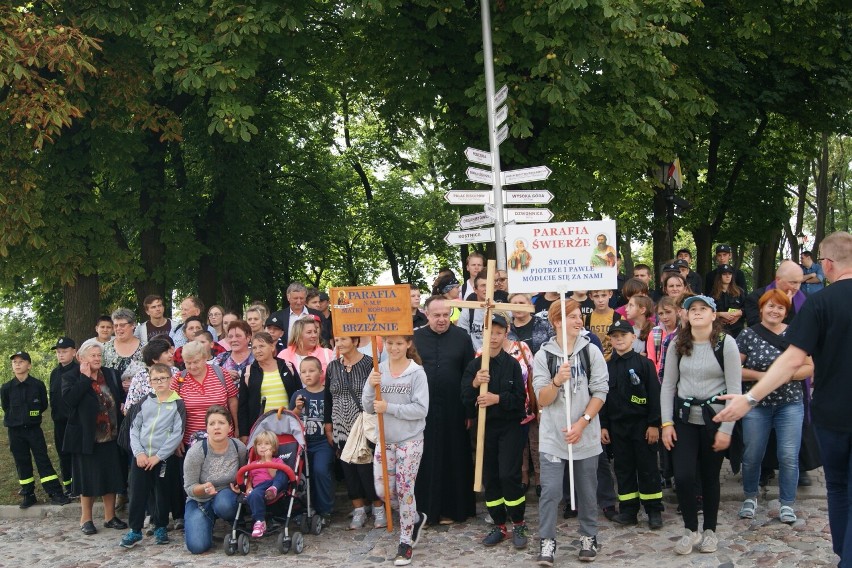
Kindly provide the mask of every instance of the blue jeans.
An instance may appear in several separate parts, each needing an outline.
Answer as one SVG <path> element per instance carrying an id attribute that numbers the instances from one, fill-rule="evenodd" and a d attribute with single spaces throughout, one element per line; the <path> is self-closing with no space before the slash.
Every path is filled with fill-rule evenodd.
<path id="1" fill-rule="evenodd" d="M 334 448 L 324 439 L 313 443 L 308 443 L 307 451 L 309 463 L 310 483 L 312 505 L 318 514 L 323 515 L 331 514 L 334 502 L 332 475 L 333 462 L 335 458 Z"/>
<path id="2" fill-rule="evenodd" d="M 794 402 L 779 405 L 757 406 L 742 418 L 744 446 L 742 464 L 744 494 L 746 498 L 756 499 L 759 491 L 759 480 L 762 462 L 771 430 L 775 428 L 777 443 L 777 454 L 779 466 L 780 504 L 792 506 L 795 502 L 799 475 L 798 458 L 801 443 L 802 427 L 804 416 L 804 406 L 802 402 Z"/>
<path id="3" fill-rule="evenodd" d="M 830 430 L 814 425 L 814 430 L 819 446 L 826 481 L 829 521 L 834 551 L 840 558 L 839 568 L 852 568 L 852 506 L 852 474 L 852 433 Z"/>
<path id="4" fill-rule="evenodd" d="M 212 535 L 214 523 L 217 518 L 221 518 L 233 523 L 237 510 L 237 495 L 228 487 L 218 492 L 211 501 L 199 502 L 191 498 L 186 500 L 184 517 L 185 525 L 185 541 L 188 551 L 193 554 L 201 554 L 212 548 Z"/>
<path id="5" fill-rule="evenodd" d="M 274 478 L 270 480 L 262 482 L 252 487 L 252 491 L 247 496 L 246 501 L 249 507 L 253 521 L 265 521 L 266 508 L 265 491 L 274 486 L 279 493 L 283 490 L 286 482 L 285 475 L 283 471 L 277 471 Z"/>

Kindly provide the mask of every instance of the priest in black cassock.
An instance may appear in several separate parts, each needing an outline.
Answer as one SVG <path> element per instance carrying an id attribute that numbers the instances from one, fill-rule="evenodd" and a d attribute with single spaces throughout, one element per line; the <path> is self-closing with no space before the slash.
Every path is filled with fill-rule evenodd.
<path id="1" fill-rule="evenodd" d="M 468 332 L 450 324 L 450 309 L 442 296 L 432 296 L 425 303 L 428 325 L 415 331 L 414 342 L 423 364 L 428 380 L 430 401 L 424 436 L 423 454 L 415 486 L 415 493 L 418 509 L 426 513 L 430 523 L 461 522 L 475 515 L 475 499 L 473 489 L 473 458 L 465 411 L 461 401 L 461 381 L 464 370 L 475 354 Z"/>

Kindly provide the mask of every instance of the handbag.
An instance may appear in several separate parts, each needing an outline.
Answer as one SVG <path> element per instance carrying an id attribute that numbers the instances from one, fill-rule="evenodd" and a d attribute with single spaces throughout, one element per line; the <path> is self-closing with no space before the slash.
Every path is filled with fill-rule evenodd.
<path id="1" fill-rule="evenodd" d="M 341 460 L 354 464 L 366 464 L 373 461 L 373 449 L 370 443 L 374 444 L 377 437 L 377 416 L 364 411 L 360 401 L 355 395 L 351 383 L 347 380 L 347 387 L 360 412 L 352 426 L 341 454 Z"/>

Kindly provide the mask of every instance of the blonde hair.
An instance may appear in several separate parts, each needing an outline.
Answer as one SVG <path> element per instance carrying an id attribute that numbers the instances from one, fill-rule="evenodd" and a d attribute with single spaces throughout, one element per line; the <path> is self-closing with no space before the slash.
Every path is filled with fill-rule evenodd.
<path id="1" fill-rule="evenodd" d="M 852 236 L 849 232 L 838 231 L 824 238 L 820 244 L 821 250 L 821 256 L 827 254 L 831 256 L 823 256 L 823 258 L 831 258 L 834 263 L 845 268 L 852 265 Z"/>
<path id="2" fill-rule="evenodd" d="M 255 438 L 253 444 L 253 446 L 256 450 L 258 443 L 263 442 L 270 444 L 273 454 L 277 450 L 279 445 L 277 436 L 272 432 L 268 430 L 265 430 L 258 433 Z"/>
<path id="3" fill-rule="evenodd" d="M 288 341 L 288 345 L 300 348 L 300 345 L 305 328 L 309 325 L 315 325 L 319 333 L 320 329 L 320 323 L 312 316 L 303 316 L 294 322 Z"/>

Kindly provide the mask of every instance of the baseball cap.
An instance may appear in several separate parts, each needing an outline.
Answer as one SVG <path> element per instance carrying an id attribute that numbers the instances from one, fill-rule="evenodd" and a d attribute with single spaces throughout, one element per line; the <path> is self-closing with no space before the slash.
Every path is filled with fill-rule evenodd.
<path id="1" fill-rule="evenodd" d="M 15 357 L 21 358 L 29 362 L 32 362 L 30 355 L 27 352 L 23 351 L 19 351 L 10 356 L 10 360 L 17 358 Z"/>
<path id="2" fill-rule="evenodd" d="M 716 246 L 715 252 L 718 253 L 723 252 L 727 253 L 731 253 L 732 251 L 731 247 L 729 245 L 725 244 L 721 244 Z"/>
<path id="3" fill-rule="evenodd" d="M 499 326 L 505 328 L 503 329 L 508 329 L 509 326 L 507 320 L 503 315 L 499 314 L 493 314 L 492 316 L 491 323 Z"/>
<path id="4" fill-rule="evenodd" d="M 285 329 L 285 321 L 289 324 L 289 316 L 285 320 L 284 312 L 279 311 L 271 314 L 267 319 L 265 323 L 265 327 L 273 326 L 278 327 L 283 330 Z"/>
<path id="5" fill-rule="evenodd" d="M 728 264 L 722 264 L 718 266 L 718 268 L 720 273 L 728 272 L 729 273 L 734 273 L 735 269 L 732 265 Z"/>
<path id="6" fill-rule="evenodd" d="M 689 263 L 684 259 L 679 259 L 674 262 L 674 264 L 679 268 L 689 268 Z"/>
<path id="7" fill-rule="evenodd" d="M 64 348 L 76 348 L 76 344 L 73 339 L 66 336 L 62 336 L 64 337 L 59 338 L 55 345 L 51 348 L 52 350 Z"/>
<path id="8" fill-rule="evenodd" d="M 697 301 L 703 302 L 706 304 L 715 312 L 717 308 L 715 301 L 711 298 L 707 296 L 701 295 L 698 295 L 687 298 L 683 303 L 683 308 L 688 310 L 693 303 Z"/>
<path id="9" fill-rule="evenodd" d="M 625 320 L 621 319 L 614 322 L 609 328 L 606 335 L 610 335 L 617 332 L 631 333 L 635 333 L 633 327 Z"/>
<path id="10" fill-rule="evenodd" d="M 677 264 L 675 263 L 668 263 L 670 264 L 665 264 L 663 267 L 662 272 L 679 272 L 679 268 Z"/>

